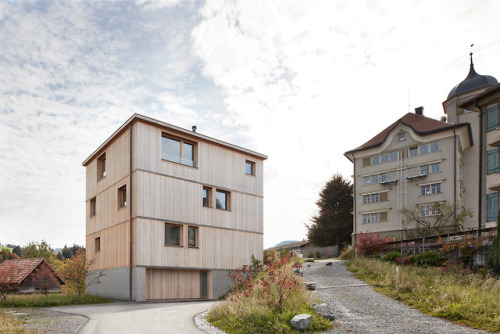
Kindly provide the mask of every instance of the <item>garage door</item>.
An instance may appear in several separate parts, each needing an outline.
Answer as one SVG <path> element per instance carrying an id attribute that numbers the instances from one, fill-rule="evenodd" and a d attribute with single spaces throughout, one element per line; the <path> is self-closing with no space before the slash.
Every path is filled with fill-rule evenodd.
<path id="1" fill-rule="evenodd" d="M 208 298 L 209 291 L 209 286 L 208 281 L 209 273 L 205 271 L 189 270 L 152 269 L 147 269 L 146 276 L 146 297 L 148 300 L 167 299 L 189 299 Z"/>

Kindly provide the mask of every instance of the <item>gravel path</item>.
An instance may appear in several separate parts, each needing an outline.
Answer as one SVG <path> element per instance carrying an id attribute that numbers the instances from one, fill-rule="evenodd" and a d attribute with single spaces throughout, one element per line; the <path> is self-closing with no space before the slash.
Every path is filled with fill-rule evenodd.
<path id="1" fill-rule="evenodd" d="M 304 278 L 306 282 L 317 282 L 317 287 L 315 293 L 327 306 L 330 312 L 335 318 L 334 322 L 339 326 L 326 333 L 460 333 L 485 333 L 485 332 L 453 324 L 440 319 L 428 316 L 397 301 L 388 298 L 376 292 L 366 283 L 354 277 L 343 265 L 343 261 L 334 260 L 310 263 L 304 265 Z M 332 262 L 332 266 L 326 266 L 326 262 Z"/>
<path id="2" fill-rule="evenodd" d="M 81 328 L 85 325 L 88 320 L 86 317 L 80 315 L 64 313 L 51 310 L 47 308 L 16 308 L 10 311 L 10 313 L 23 322 L 23 327 L 37 333 L 77 334 Z"/>

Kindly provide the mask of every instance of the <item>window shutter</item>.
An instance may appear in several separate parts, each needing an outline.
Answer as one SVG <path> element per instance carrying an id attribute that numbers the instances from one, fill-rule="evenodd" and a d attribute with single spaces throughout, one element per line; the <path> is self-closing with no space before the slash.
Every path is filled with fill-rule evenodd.
<path id="1" fill-rule="evenodd" d="M 497 218 L 499 207 L 499 194 L 498 192 L 494 192 L 486 195 L 486 212 L 487 218 L 486 216 L 486 221 L 495 221 Z"/>
<path id="2" fill-rule="evenodd" d="M 381 212 L 379 213 L 380 221 L 387 221 L 387 216 L 388 212 L 386 210 L 385 212 Z"/>
<path id="3" fill-rule="evenodd" d="M 487 119 L 487 131 L 490 131 L 495 129 L 498 128 L 499 124 L 499 113 L 498 104 L 487 109 L 486 113 Z"/>
<path id="4" fill-rule="evenodd" d="M 380 193 L 379 197 L 381 202 L 383 201 L 387 201 L 388 199 L 388 192 L 384 192 Z"/>
<path id="5" fill-rule="evenodd" d="M 370 157 L 366 157 L 364 158 L 363 159 L 363 167 L 370 166 L 371 164 L 371 159 Z"/>
<path id="6" fill-rule="evenodd" d="M 495 173 L 499 171 L 499 148 L 494 148 L 496 149 L 489 150 L 487 153 L 487 174 L 490 174 Z"/>

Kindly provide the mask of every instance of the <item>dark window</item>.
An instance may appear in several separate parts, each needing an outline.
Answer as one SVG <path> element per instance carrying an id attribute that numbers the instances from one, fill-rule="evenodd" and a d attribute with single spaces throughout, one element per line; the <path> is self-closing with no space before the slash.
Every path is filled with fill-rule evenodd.
<path id="1" fill-rule="evenodd" d="M 99 157 L 97 163 L 97 171 L 98 175 L 97 176 L 97 180 L 99 180 L 105 177 L 106 175 L 106 155 L 105 153 Z"/>
<path id="2" fill-rule="evenodd" d="M 198 247 L 198 228 L 196 227 L 191 226 L 189 227 L 188 228 L 188 247 Z"/>
<path id="3" fill-rule="evenodd" d="M 225 210 L 229 210 L 229 193 L 221 190 L 217 190 L 216 193 L 216 208 L 219 209 Z"/>
<path id="4" fill-rule="evenodd" d="M 95 252 L 100 252 L 101 246 L 100 241 L 100 237 L 96 237 L 98 238 L 95 238 Z"/>
<path id="5" fill-rule="evenodd" d="M 193 167 L 196 167 L 195 160 L 195 146 L 193 143 L 189 143 L 182 140 L 163 136 L 162 139 L 162 159 L 181 164 Z"/>
<path id="6" fill-rule="evenodd" d="M 173 245 L 180 246 L 182 245 L 181 241 L 182 231 L 182 226 L 180 225 L 166 224 L 165 227 L 165 244 L 168 245 Z"/>
<path id="7" fill-rule="evenodd" d="M 90 217 L 92 217 L 96 215 L 96 199 L 94 196 L 94 198 L 90 200 Z"/>
<path id="8" fill-rule="evenodd" d="M 127 203 L 126 186 L 126 184 L 118 189 L 118 208 L 121 208 L 126 207 Z"/>
<path id="9" fill-rule="evenodd" d="M 204 207 L 211 207 L 211 188 L 207 187 L 203 187 L 203 197 L 202 202 Z"/>

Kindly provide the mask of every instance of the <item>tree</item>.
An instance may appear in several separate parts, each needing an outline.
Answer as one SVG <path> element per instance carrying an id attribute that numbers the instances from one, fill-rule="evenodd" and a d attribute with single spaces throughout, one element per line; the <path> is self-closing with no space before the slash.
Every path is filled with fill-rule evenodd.
<path id="1" fill-rule="evenodd" d="M 14 254 L 18 254 L 16 255 L 20 258 L 22 257 L 22 253 L 21 248 L 19 245 L 15 245 L 17 246 L 13 247 L 12 253 Z"/>
<path id="2" fill-rule="evenodd" d="M 353 231 L 353 218 L 352 214 L 353 206 L 353 188 L 352 184 L 337 173 L 326 184 L 320 193 L 320 197 L 316 204 L 319 208 L 319 215 L 311 217 L 311 224 L 306 224 L 308 240 L 313 244 L 320 247 L 324 246 L 339 245 L 339 248 L 343 248 L 351 242 L 351 235 Z"/>
<path id="3" fill-rule="evenodd" d="M 53 272 L 43 263 L 39 266 L 41 267 L 36 268 L 32 275 L 32 279 L 35 284 L 37 290 L 40 290 L 47 296 L 49 289 L 59 286 L 56 278 Z"/>
<path id="4" fill-rule="evenodd" d="M 50 264 L 52 264 L 56 258 L 55 252 L 51 249 L 49 244 L 44 240 L 38 243 L 36 242 L 30 242 L 25 246 L 23 247 L 22 252 L 22 258 L 44 257 L 46 261 Z"/>
<path id="5" fill-rule="evenodd" d="M 407 231 L 409 226 L 412 222 L 416 222 L 416 236 L 422 237 L 450 232 L 459 232 L 463 227 L 463 222 L 466 217 L 471 217 L 472 215 L 471 211 L 463 207 L 455 212 L 454 207 L 444 202 L 437 202 L 428 207 L 417 206 L 412 210 L 408 210 L 404 211 L 405 215 L 404 226 Z M 425 212 L 424 210 L 429 210 Z"/>
<path id="6" fill-rule="evenodd" d="M 67 284 L 68 287 L 80 295 L 85 293 L 86 287 L 92 285 L 101 283 L 100 278 L 105 275 L 101 272 L 96 272 L 92 274 L 89 274 L 89 269 L 96 260 L 86 261 L 85 249 L 79 248 L 76 252 L 70 259 L 66 260 L 65 264 L 61 267 L 60 271 Z"/>

